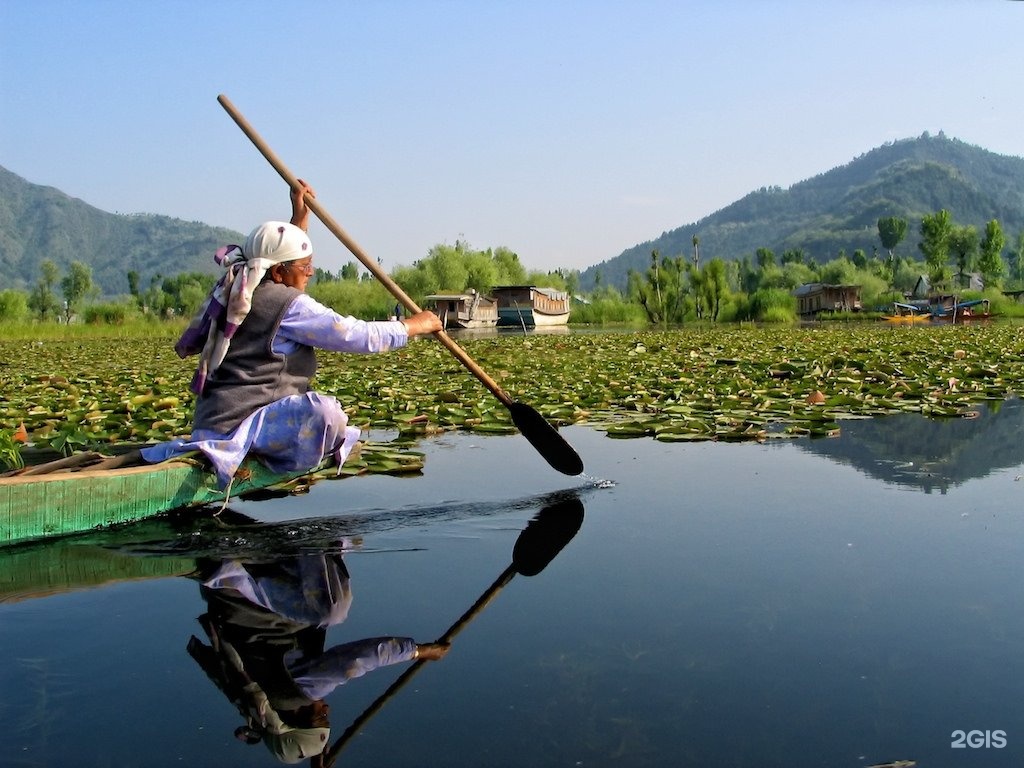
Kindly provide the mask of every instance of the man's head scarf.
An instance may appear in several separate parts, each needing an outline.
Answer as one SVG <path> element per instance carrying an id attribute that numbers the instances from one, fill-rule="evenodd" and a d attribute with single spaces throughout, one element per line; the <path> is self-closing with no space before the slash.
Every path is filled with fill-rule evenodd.
<path id="1" fill-rule="evenodd" d="M 225 273 L 218 281 L 175 346 L 175 350 L 182 358 L 198 353 L 200 357 L 191 388 L 194 393 L 201 396 L 207 379 L 219 367 L 227 352 L 234 334 L 251 309 L 253 293 L 271 266 L 312 256 L 313 250 L 310 239 L 302 229 L 289 223 L 270 220 L 258 226 L 249 235 L 244 246 L 230 245 L 219 248 L 214 257 L 216 262 L 225 268 Z"/>

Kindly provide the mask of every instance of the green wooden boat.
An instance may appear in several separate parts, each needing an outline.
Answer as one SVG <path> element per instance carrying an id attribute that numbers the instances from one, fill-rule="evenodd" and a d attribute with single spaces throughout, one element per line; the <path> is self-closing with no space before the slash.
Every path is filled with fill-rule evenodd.
<path id="1" fill-rule="evenodd" d="M 8 474 L 0 478 L 0 547 L 29 540 L 71 534 L 134 521 L 182 508 L 203 505 L 223 504 L 228 498 L 217 486 L 215 477 L 203 462 L 186 456 L 157 464 L 105 467 L 102 456 L 94 468 L 80 454 L 75 461 L 64 460 L 51 463 L 45 472 L 33 467 L 21 474 Z M 271 489 L 285 492 L 303 489 L 320 476 L 337 474 L 331 459 L 311 470 L 283 474 L 273 473 L 256 459 L 245 459 L 229 489 L 231 499 Z"/>

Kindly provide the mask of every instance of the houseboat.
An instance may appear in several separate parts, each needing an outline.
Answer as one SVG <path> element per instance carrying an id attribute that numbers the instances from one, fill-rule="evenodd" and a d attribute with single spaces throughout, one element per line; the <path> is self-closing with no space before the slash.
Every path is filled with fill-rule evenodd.
<path id="1" fill-rule="evenodd" d="M 818 283 L 808 283 L 800 286 L 793 291 L 793 295 L 798 301 L 798 313 L 802 316 L 812 316 L 822 312 L 856 312 L 862 310 L 860 293 L 861 285 L 842 285 Z"/>
<path id="2" fill-rule="evenodd" d="M 499 286 L 492 289 L 492 293 L 497 302 L 498 326 L 540 327 L 567 325 L 570 312 L 570 299 L 568 293 L 551 288 L 543 288 L 531 285 L 520 285 L 516 286 Z"/>
<path id="3" fill-rule="evenodd" d="M 434 294 L 426 297 L 427 307 L 440 318 L 445 329 L 483 329 L 496 327 L 499 319 L 497 302 L 493 298 L 486 297 L 471 288 L 468 293 L 458 294 Z"/>

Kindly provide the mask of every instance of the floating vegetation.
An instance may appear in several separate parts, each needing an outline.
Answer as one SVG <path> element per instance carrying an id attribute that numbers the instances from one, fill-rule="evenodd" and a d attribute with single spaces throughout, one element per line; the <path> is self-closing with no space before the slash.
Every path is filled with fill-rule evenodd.
<path id="1" fill-rule="evenodd" d="M 909 411 L 936 418 L 969 417 L 981 402 L 1000 401 L 1024 388 L 1024 335 L 1013 325 L 914 327 L 858 324 L 815 328 L 719 328 L 543 336 L 503 336 L 464 340 L 465 348 L 514 399 L 529 404 L 557 426 L 584 422 L 616 438 L 646 437 L 668 442 L 703 440 L 742 441 L 837 435 L 846 419 Z M 0 433 L 11 435 L 24 424 L 29 444 L 67 452 L 111 443 L 160 441 L 189 434 L 193 399 L 188 389 L 193 362 L 178 359 L 166 340 L 133 339 L 0 343 L 0 383 L 6 400 L 0 414 Z M 389 355 L 320 355 L 315 389 L 337 396 L 354 425 L 397 430 L 402 444 L 411 445 L 422 436 L 450 430 L 497 434 L 516 432 L 508 412 L 437 344 L 421 339 Z"/>

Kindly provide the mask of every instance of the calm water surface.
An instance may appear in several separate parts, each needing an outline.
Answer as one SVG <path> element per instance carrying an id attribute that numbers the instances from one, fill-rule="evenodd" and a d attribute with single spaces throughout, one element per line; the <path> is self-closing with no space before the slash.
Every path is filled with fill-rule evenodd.
<path id="1" fill-rule="evenodd" d="M 240 503 L 232 510 L 255 521 L 149 523 L 104 536 L 0 552 L 0 766 L 279 766 L 266 744 L 244 744 L 233 735 L 244 719 L 185 648 L 191 637 L 210 642 L 198 617 L 214 610 L 195 573 L 235 562 L 261 573 L 284 573 L 301 553 L 347 567 L 352 598 L 346 619 L 321 632 L 313 655 L 365 638 L 400 636 L 427 643 L 443 635 L 482 595 L 494 598 L 468 619 L 443 660 L 427 663 L 350 735 L 345 732 L 410 664 L 382 667 L 339 686 L 325 697 L 336 766 L 863 766 L 914 759 L 920 767 L 1024 765 L 1024 636 L 1021 406 L 1014 401 L 977 419 L 938 423 L 909 417 L 845 422 L 839 439 L 751 444 L 663 444 L 649 440 L 614 440 L 581 426 L 563 432 L 587 463 L 587 477 L 567 478 L 549 470 L 521 437 L 445 436 L 423 445 L 428 455 L 423 477 L 373 477 L 318 483 L 307 496 Z M 957 730 L 990 732 L 989 746 L 951 748 Z M 526 556 L 540 573 L 515 573 Z M 547 531 L 551 512 L 565 523 Z M 545 523 L 528 525 L 546 507 Z"/>

